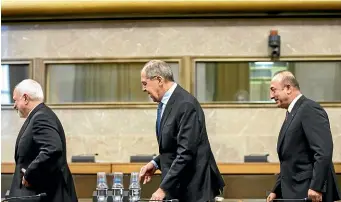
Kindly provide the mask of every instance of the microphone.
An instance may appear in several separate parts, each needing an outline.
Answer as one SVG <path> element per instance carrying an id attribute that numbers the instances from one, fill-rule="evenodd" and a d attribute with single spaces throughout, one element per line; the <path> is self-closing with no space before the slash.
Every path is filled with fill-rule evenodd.
<path id="1" fill-rule="evenodd" d="M 141 201 L 142 202 L 143 201 L 148 201 L 146 202 L 150 201 L 149 202 L 153 201 L 158 202 L 179 202 L 179 200 L 177 199 L 161 200 L 155 200 L 145 199 L 136 200 L 139 202 Z"/>
<path id="2" fill-rule="evenodd" d="M 302 199 L 274 199 L 271 201 L 307 201 L 311 202 L 313 200 L 309 198 L 304 198 Z"/>
<path id="3" fill-rule="evenodd" d="M 18 200 L 24 200 L 30 198 L 38 198 L 45 197 L 48 195 L 45 193 L 41 193 L 37 195 L 25 196 L 11 197 L 3 199 L 1 202 L 9 201 L 17 199 Z"/>
<path id="4" fill-rule="evenodd" d="M 74 156 L 71 157 L 71 162 L 75 162 L 76 164 L 76 162 L 81 163 L 87 162 L 94 163 L 95 161 L 95 156 L 98 156 L 98 153 L 93 153 L 95 154 L 82 154 Z"/>

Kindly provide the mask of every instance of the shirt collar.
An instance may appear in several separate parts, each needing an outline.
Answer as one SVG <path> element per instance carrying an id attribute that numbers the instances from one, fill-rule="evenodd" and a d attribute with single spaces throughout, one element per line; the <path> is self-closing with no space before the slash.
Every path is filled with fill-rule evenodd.
<path id="1" fill-rule="evenodd" d="M 174 91 L 177 86 L 177 85 L 175 82 L 171 87 L 164 95 L 162 98 L 161 102 L 165 105 L 166 105 Z"/>
<path id="2" fill-rule="evenodd" d="M 40 105 L 42 103 L 39 103 L 39 104 L 32 108 L 28 114 L 27 117 L 28 118 L 32 111 Z"/>
<path id="3" fill-rule="evenodd" d="M 296 97 L 290 104 L 288 108 L 288 111 L 290 114 L 294 106 L 297 101 L 302 95 L 303 94 L 300 94 L 297 96 Z"/>

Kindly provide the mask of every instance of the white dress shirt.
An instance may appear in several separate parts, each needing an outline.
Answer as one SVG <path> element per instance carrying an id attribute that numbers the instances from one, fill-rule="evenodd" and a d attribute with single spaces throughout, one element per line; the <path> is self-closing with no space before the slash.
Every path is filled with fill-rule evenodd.
<path id="1" fill-rule="evenodd" d="M 291 113 L 292 110 L 297 101 L 302 95 L 303 94 L 300 94 L 297 96 L 296 97 L 290 104 L 287 110 L 289 111 L 287 112 Z"/>
<path id="2" fill-rule="evenodd" d="M 171 87 L 164 95 L 162 98 L 161 102 L 163 103 L 161 113 L 161 115 L 160 120 L 162 117 L 163 113 L 170 98 L 174 91 L 177 86 L 177 85 L 175 82 Z M 151 161 L 156 168 L 157 169 L 159 169 L 157 163 L 153 160 Z"/>

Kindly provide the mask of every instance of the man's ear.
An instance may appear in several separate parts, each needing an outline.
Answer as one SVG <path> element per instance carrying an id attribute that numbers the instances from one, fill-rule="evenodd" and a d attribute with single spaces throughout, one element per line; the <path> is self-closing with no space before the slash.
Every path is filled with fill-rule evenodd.
<path id="1" fill-rule="evenodd" d="M 164 82 L 164 81 L 163 77 L 159 76 L 158 75 L 157 79 L 159 82 L 159 84 L 163 84 Z"/>
<path id="2" fill-rule="evenodd" d="M 287 91 L 290 95 L 291 94 L 293 90 L 293 87 L 290 85 L 286 85 Z"/>
<path id="3" fill-rule="evenodd" d="M 23 96 L 26 106 L 28 104 L 29 100 L 28 96 L 29 95 L 25 94 Z"/>

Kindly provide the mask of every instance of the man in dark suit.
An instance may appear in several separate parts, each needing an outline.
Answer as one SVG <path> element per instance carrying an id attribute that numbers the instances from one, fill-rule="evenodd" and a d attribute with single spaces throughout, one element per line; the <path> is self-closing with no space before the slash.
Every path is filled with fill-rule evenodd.
<path id="1" fill-rule="evenodd" d="M 270 91 L 271 98 L 275 100 L 278 107 L 287 109 L 287 115 L 283 124 L 278 138 L 277 149 L 278 155 L 280 162 L 280 173 L 271 194 L 268 196 L 267 201 L 271 201 L 278 198 L 287 199 L 298 199 L 309 198 L 315 201 L 319 201 L 330 202 L 340 200 L 340 196 L 333 164 L 332 160 L 333 150 L 333 143 L 328 116 L 325 110 L 317 103 L 307 98 L 301 94 L 299 84 L 292 73 L 288 71 L 282 71 L 275 74 L 271 82 Z"/>
<path id="2" fill-rule="evenodd" d="M 154 60 L 147 63 L 141 71 L 141 79 L 143 90 L 149 94 L 153 101 L 159 103 L 157 112 L 156 130 L 156 134 L 159 145 L 159 155 L 151 162 L 141 168 L 140 175 L 140 179 L 145 183 L 149 182 L 157 169 L 161 169 L 161 183 L 159 189 L 152 195 L 151 200 L 174 199 L 185 202 L 202 202 L 214 200 L 214 198 L 221 193 L 225 185 L 216 163 L 214 156 L 211 150 L 209 141 L 206 130 L 204 113 L 196 98 L 174 82 L 173 74 L 169 65 L 162 61 Z"/>
<path id="3" fill-rule="evenodd" d="M 15 88 L 13 93 L 14 107 L 21 118 L 26 118 L 17 138 L 15 148 L 15 154 L 14 156 L 16 165 L 10 191 L 10 197 L 19 196 L 25 196 L 34 195 L 42 193 L 46 193 L 46 197 L 41 198 L 41 200 L 33 199 L 30 201 L 59 202 L 76 202 L 78 201 L 71 173 L 68 166 L 66 156 L 66 143 L 64 131 L 61 123 L 53 111 L 43 103 L 44 97 L 40 84 L 33 80 L 27 79 L 19 83 Z"/>

